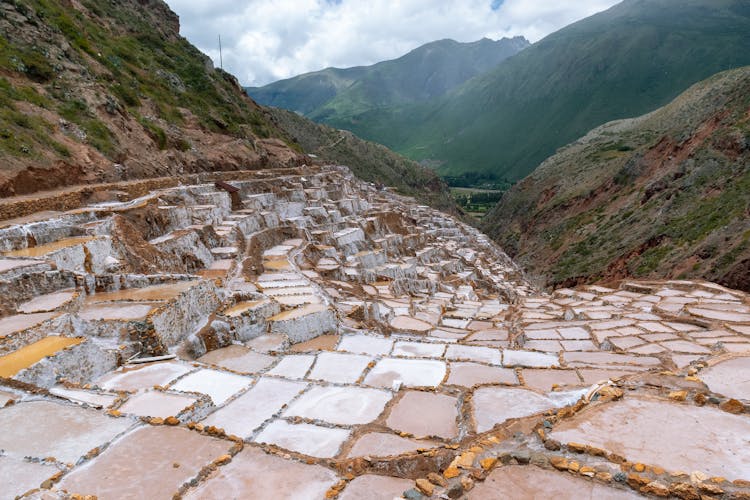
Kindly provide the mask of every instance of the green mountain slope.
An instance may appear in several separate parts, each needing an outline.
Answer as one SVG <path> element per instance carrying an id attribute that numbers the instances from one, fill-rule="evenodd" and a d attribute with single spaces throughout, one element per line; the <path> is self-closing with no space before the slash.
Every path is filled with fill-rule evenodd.
<path id="1" fill-rule="evenodd" d="M 431 160 L 440 173 L 454 175 L 466 172 L 492 173 L 499 178 L 520 179 L 556 150 L 594 127 L 611 120 L 636 116 L 666 104 L 691 85 L 720 71 L 750 64 L 750 4 L 745 0 L 626 0 L 612 8 L 567 27 L 549 36 L 502 63 L 488 73 L 474 79 L 434 101 L 423 105 L 374 110 L 352 117 L 349 123 L 335 123 L 364 138 L 382 143 L 416 160 Z"/>
<path id="2" fill-rule="evenodd" d="M 511 189 L 484 221 L 483 229 L 534 274 L 550 285 L 569 284 L 618 279 L 630 276 L 646 278 L 705 278 L 738 288 L 750 291 L 750 67 L 724 72 L 695 85 L 667 106 L 639 118 L 608 123 L 563 149 Z"/>
<path id="3" fill-rule="evenodd" d="M 306 161 L 301 146 L 292 141 L 292 133 L 279 126 L 265 109 L 250 99 L 233 76 L 212 66 L 211 60 L 179 35 L 179 19 L 162 0 L 114 2 L 107 0 L 17 0 L 0 2 L 0 198 L 74 185 L 166 176 L 197 172 L 299 165 Z M 368 171 L 368 177 L 428 199 L 449 195 L 436 176 L 403 159 L 403 175 L 396 178 L 382 166 L 380 155 L 396 155 L 387 151 L 374 158 L 359 154 L 357 168 Z M 412 175 L 423 180 L 423 188 L 402 181 Z"/>
<path id="4" fill-rule="evenodd" d="M 329 163 L 347 165 L 357 177 L 376 184 L 395 187 L 400 193 L 414 197 L 421 202 L 445 211 L 458 214 L 457 207 L 445 183 L 431 170 L 401 156 L 381 145 L 359 139 L 350 132 L 331 128 L 325 125 L 315 123 L 293 112 L 278 108 L 268 107 L 267 111 L 273 123 L 287 132 L 295 143 L 299 144 L 305 153 L 313 155 Z"/>
<path id="5" fill-rule="evenodd" d="M 330 68 L 273 83 L 259 88 L 247 88 L 248 92 L 258 103 L 291 110 L 335 126 L 349 120 L 357 114 L 372 109 L 428 100 L 440 96 L 471 78 L 488 70 L 530 44 L 521 37 L 496 41 L 484 39 L 471 43 L 461 43 L 451 40 L 441 40 L 424 45 L 395 60 L 385 61 L 371 66 L 342 69 Z"/>

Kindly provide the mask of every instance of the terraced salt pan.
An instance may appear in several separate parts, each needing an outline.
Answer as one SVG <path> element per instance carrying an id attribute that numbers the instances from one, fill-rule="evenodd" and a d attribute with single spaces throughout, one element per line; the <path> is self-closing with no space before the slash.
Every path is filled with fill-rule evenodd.
<path id="1" fill-rule="evenodd" d="M 324 352 L 318 355 L 314 366 L 308 377 L 310 380 L 322 380 L 335 383 L 355 383 L 359 378 L 371 360 L 371 358 L 367 356 L 353 354 Z"/>
<path id="2" fill-rule="evenodd" d="M 559 366 L 558 358 L 554 355 L 542 353 L 516 350 L 503 350 L 503 365 L 509 367 L 513 366 L 546 368 Z"/>
<path id="3" fill-rule="evenodd" d="M 680 404 L 648 397 L 627 397 L 622 400 L 594 407 L 558 424 L 549 435 L 562 443 L 575 442 L 598 447 L 625 457 L 629 461 L 661 466 L 669 471 L 699 471 L 712 476 L 721 476 L 730 480 L 750 478 L 750 420 L 744 415 L 733 415 L 714 408 Z M 685 450 L 685 437 L 689 437 L 690 448 L 688 454 Z"/>
<path id="4" fill-rule="evenodd" d="M 202 423 L 208 426 L 212 425 L 223 429 L 228 433 L 244 438 L 252 436 L 253 432 L 267 420 L 271 418 L 296 396 L 308 386 L 304 383 L 279 380 L 267 378 L 261 378 L 251 389 L 228 404 L 208 416 Z"/>
<path id="5" fill-rule="evenodd" d="M 120 303 L 114 302 L 98 303 L 87 305 L 78 312 L 78 317 L 85 320 L 94 321 L 119 320 L 120 321 L 132 321 L 145 319 L 147 315 L 161 305 L 160 303 L 150 302 L 142 303 L 124 302 Z"/>
<path id="6" fill-rule="evenodd" d="M 17 308 L 18 312 L 27 314 L 32 313 L 47 312 L 56 310 L 72 300 L 76 294 L 75 290 L 68 290 L 42 295 L 22 304 Z"/>
<path id="7" fill-rule="evenodd" d="M 31 366 L 47 356 L 52 356 L 67 347 L 73 346 L 81 343 L 86 339 L 78 338 L 63 337 L 55 335 L 51 335 L 8 354 L 0 357 L 0 377 L 12 377 L 22 370 Z"/>
<path id="8" fill-rule="evenodd" d="M 391 397 L 390 393 L 380 390 L 355 387 L 322 387 L 318 386 L 311 389 L 291 404 L 283 414 L 286 417 L 301 417 L 312 420 L 320 420 L 334 424 L 343 425 L 362 425 L 373 421 L 380 415 Z"/>
<path id="9" fill-rule="evenodd" d="M 251 495 L 254 500 L 275 500 L 284 499 L 315 500 L 324 498 L 327 490 L 338 481 L 337 475 L 320 465 L 310 465 L 269 454 L 258 448 L 245 447 L 239 454 L 235 455 L 230 463 L 219 468 L 196 488 L 188 492 L 184 498 L 191 500 L 222 500 L 232 498 L 242 498 Z"/>
<path id="10" fill-rule="evenodd" d="M 148 391 L 131 396 L 118 410 L 123 413 L 141 416 L 165 418 L 171 416 L 176 416 L 181 413 L 184 409 L 197 401 L 194 397 L 165 393 L 157 391 Z"/>
<path id="11" fill-rule="evenodd" d="M 396 431 L 409 433 L 417 437 L 426 436 L 435 436 L 447 439 L 453 439 L 458 433 L 456 421 L 458 416 L 457 399 L 451 396 L 440 394 L 416 391 L 408 391 L 392 408 L 385 424 Z"/>
<path id="12" fill-rule="evenodd" d="M 339 428 L 330 428 L 309 424 L 291 424 L 283 420 L 274 420 L 264 428 L 254 441 L 260 443 L 272 444 L 293 451 L 314 457 L 323 458 L 332 458 L 337 455 L 342 445 L 350 437 L 350 431 Z"/>
<path id="13" fill-rule="evenodd" d="M 501 387 L 482 387 L 475 391 L 472 400 L 472 406 L 477 432 L 484 432 L 491 429 L 497 424 L 502 423 L 508 419 L 525 417 L 560 406 L 565 406 L 566 401 L 554 401 L 547 397 L 526 389 Z"/>
<path id="14" fill-rule="evenodd" d="M 96 293 L 87 297 L 86 302 L 89 304 L 105 302 L 130 301 L 142 301 L 146 302 L 159 301 L 166 301 L 174 299 L 180 294 L 198 284 L 198 280 L 189 280 L 150 286 L 141 288 L 132 288 L 109 292 Z"/>
<path id="15" fill-rule="evenodd" d="M 113 394 L 99 393 L 84 390 L 74 389 L 70 389 L 63 386 L 55 386 L 50 389 L 49 392 L 54 395 L 74 402 L 85 403 L 97 408 L 105 408 L 110 406 L 114 403 L 118 396 Z"/>
<path id="16" fill-rule="evenodd" d="M 9 498 L 15 498 L 30 490 L 39 488 L 42 483 L 58 472 L 57 467 L 42 463 L 30 462 L 20 458 L 13 458 L 5 456 L 0 456 L 0 487 L 0 491 Z"/>
<path id="17" fill-rule="evenodd" d="M 494 469 L 487 478 L 470 491 L 467 497 L 471 500 L 483 500 L 493 498 L 535 499 L 570 498 L 585 500 L 634 500 L 644 498 L 639 495 L 627 490 L 619 490 L 566 473 L 542 469 L 532 465 L 526 466 L 519 466 L 515 465 L 501 467 Z"/>
<path id="18" fill-rule="evenodd" d="M 179 380 L 171 386 L 172 390 L 184 392 L 195 392 L 208 395 L 216 406 L 221 405 L 227 401 L 230 397 L 251 385 L 252 379 L 238 375 L 207 369 L 202 369 L 189 374 Z"/>
<path id="19" fill-rule="evenodd" d="M 85 495 L 95 495 L 101 498 L 171 498 L 181 485 L 197 475 L 201 468 L 228 452 L 232 443 L 199 434 L 180 427 L 158 426 L 144 426 L 124 436 L 110 446 L 99 456 L 71 472 L 58 484 L 59 488 Z"/>
<path id="20" fill-rule="evenodd" d="M 455 345 L 449 345 L 446 352 L 446 358 L 452 360 L 465 360 L 477 362 L 481 362 L 494 365 L 501 365 L 502 363 L 500 350 L 486 347 L 477 346 Z"/>
<path id="21" fill-rule="evenodd" d="M 262 305 L 271 303 L 269 300 L 263 299 L 264 300 L 244 301 L 239 303 L 223 311 L 222 310 L 222 315 L 229 317 L 236 317 L 240 316 L 247 311 L 255 309 Z"/>
<path id="22" fill-rule="evenodd" d="M 206 354 L 198 359 L 198 361 L 219 366 L 223 368 L 242 373 L 247 373 L 251 374 L 261 371 L 275 363 L 276 357 L 256 352 L 244 346 L 236 345 L 231 345 L 224 348 L 217 349 Z"/>
<path id="23" fill-rule="evenodd" d="M 281 359 L 277 365 L 266 373 L 271 375 L 295 379 L 303 379 L 306 375 L 315 360 L 315 355 L 286 355 Z"/>
<path id="24" fill-rule="evenodd" d="M 78 237 L 74 237 L 66 238 L 50 243 L 24 249 L 15 250 L 10 252 L 6 252 L 4 256 L 13 257 L 27 257 L 38 258 L 60 250 L 87 243 L 96 239 L 96 237 L 90 236 L 80 236 Z"/>
<path id="25" fill-rule="evenodd" d="M 276 334 L 268 334 L 266 335 L 262 335 L 251 340 L 245 343 L 246 346 L 251 348 L 257 352 L 266 353 L 281 350 L 286 343 L 286 338 L 284 335 Z"/>
<path id="26" fill-rule="evenodd" d="M 357 439 L 349 452 L 347 456 L 352 457 L 368 456 L 373 457 L 381 457 L 394 456 L 414 452 L 421 449 L 429 449 L 439 446 L 439 443 L 429 440 L 418 440 L 409 438 L 405 438 L 394 434 L 379 432 L 371 432 L 363 435 Z"/>
<path id="27" fill-rule="evenodd" d="M 397 341 L 392 353 L 394 356 L 415 357 L 424 357 L 439 358 L 443 356 L 446 348 L 446 344 L 436 343 Z"/>
<path id="28" fill-rule="evenodd" d="M 6 259 L 0 258 L 0 274 L 13 270 L 36 265 L 42 264 L 44 262 L 37 260 L 13 259 Z"/>
<path id="29" fill-rule="evenodd" d="M 114 372 L 108 374 L 96 381 L 95 384 L 106 390 L 135 391 L 150 388 L 157 385 L 161 386 L 165 386 L 177 378 L 195 369 L 190 366 L 176 361 L 167 361 L 120 368 Z"/>
<path id="30" fill-rule="evenodd" d="M 339 496 L 339 500 L 380 500 L 385 499 L 400 498 L 403 492 L 413 488 L 413 481 L 397 478 L 367 474 L 350 481 L 343 493 Z"/>
<path id="31" fill-rule="evenodd" d="M 446 384 L 463 386 L 468 388 L 482 384 L 502 384 L 517 385 L 518 381 L 514 370 L 468 362 L 452 362 L 450 365 L 450 374 Z"/>
<path id="32" fill-rule="evenodd" d="M 74 463 L 91 449 L 105 444 L 133 425 L 133 421 L 126 418 L 115 418 L 109 417 L 98 411 L 74 405 L 41 401 L 29 401 L 0 409 L 0 428 L 13 431 L 0 433 L 0 448 L 7 454 L 14 457 L 29 457 L 43 458 L 52 456 L 61 461 Z"/>
<path id="33" fill-rule="evenodd" d="M 435 360 L 409 359 L 383 358 L 373 367 L 365 378 L 364 384 L 375 387 L 391 388 L 396 381 L 400 381 L 404 387 L 437 387 L 442 381 L 446 373 L 446 366 L 444 362 Z"/>
<path id="34" fill-rule="evenodd" d="M 59 316 L 59 313 L 51 312 L 43 312 L 45 313 L 22 314 L 4 317 L 0 322 L 0 338 L 19 332 L 38 325 L 44 322 Z"/>
<path id="35" fill-rule="evenodd" d="M 364 335 L 346 335 L 341 338 L 338 348 L 341 351 L 346 351 L 359 354 L 366 354 L 375 356 L 380 355 L 385 355 L 389 354 L 393 345 L 393 341 L 387 338 Z"/>
<path id="36" fill-rule="evenodd" d="M 750 314 L 712 309 L 696 307 L 688 307 L 688 312 L 696 317 L 722 321 L 741 323 L 750 323 Z"/>
<path id="37" fill-rule="evenodd" d="M 701 371 L 699 376 L 711 391 L 732 398 L 744 400 L 750 400 L 750 357 L 739 357 L 723 361 Z"/>
<path id="38" fill-rule="evenodd" d="M 320 335 L 308 341 L 295 344 L 290 347 L 290 352 L 301 352 L 324 351 L 333 351 L 341 338 L 337 335 Z"/>
<path id="39" fill-rule="evenodd" d="M 419 320 L 409 316 L 396 316 L 390 323 L 391 327 L 396 330 L 409 332 L 424 333 L 434 328 L 434 326 L 424 321 Z"/>

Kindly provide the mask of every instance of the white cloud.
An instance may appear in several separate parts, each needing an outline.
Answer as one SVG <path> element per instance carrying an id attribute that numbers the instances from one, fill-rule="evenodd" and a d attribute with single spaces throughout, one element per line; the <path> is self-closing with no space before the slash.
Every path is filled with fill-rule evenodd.
<path id="1" fill-rule="evenodd" d="M 218 36 L 222 39 L 224 68 L 236 75 L 244 85 L 258 85 L 331 66 L 344 67 L 369 64 L 398 57 L 422 44 L 439 39 L 450 38 L 463 42 L 475 41 L 483 37 L 495 39 L 505 36 L 522 35 L 533 42 L 570 23 L 614 5 L 619 0 L 504 0 L 496 10 L 492 8 L 493 0 L 165 0 L 180 17 L 182 34 L 219 64 Z"/>

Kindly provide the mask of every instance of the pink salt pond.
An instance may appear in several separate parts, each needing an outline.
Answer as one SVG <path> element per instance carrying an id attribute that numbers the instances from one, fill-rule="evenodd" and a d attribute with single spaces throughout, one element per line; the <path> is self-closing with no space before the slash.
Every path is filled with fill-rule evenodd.
<path id="1" fill-rule="evenodd" d="M 446 383 L 449 385 L 457 385 L 467 387 L 471 387 L 482 384 L 503 384 L 514 385 L 518 383 L 514 370 L 468 362 L 452 362 L 450 365 L 450 374 Z"/>
<path id="2" fill-rule="evenodd" d="M 86 495 L 95 495 L 101 498 L 171 498 L 184 483 L 195 477 L 202 468 L 229 451 L 231 442 L 205 436 L 180 427 L 159 426 L 155 427 L 145 426 L 130 432 L 109 446 L 99 457 L 77 468 L 59 483 L 58 487 L 71 493 Z"/>
<path id="3" fill-rule="evenodd" d="M 238 345 L 230 345 L 230 346 L 212 351 L 199 358 L 198 361 L 219 366 L 223 368 L 242 373 L 255 373 L 261 371 L 270 366 L 274 363 L 275 357 L 265 354 L 255 352 L 246 347 Z"/>
<path id="4" fill-rule="evenodd" d="M 472 399 L 472 407 L 476 424 L 476 431 L 481 433 L 491 429 L 496 425 L 509 419 L 527 417 L 561 405 L 547 397 L 526 389 L 499 387 L 483 387 L 476 390 Z"/>
<path id="5" fill-rule="evenodd" d="M 337 475 L 320 465 L 310 465 L 268 454 L 257 448 L 245 447 L 245 449 L 235 456 L 230 463 L 217 469 L 198 487 L 188 492 L 185 498 L 192 500 L 222 500 L 230 498 L 242 498 L 250 496 L 257 500 L 268 500 L 289 499 L 310 500 L 324 498 L 327 490 L 338 481 Z"/>
<path id="6" fill-rule="evenodd" d="M 31 462 L 27 461 L 20 457 L 16 458 L 5 456 L 0 456 L 0 487 L 0 491 L 9 498 L 16 498 L 33 489 L 39 488 L 41 483 L 58 473 L 58 469 L 55 465 L 49 464 Z"/>
<path id="7" fill-rule="evenodd" d="M 0 338 L 4 337 L 23 330 L 39 325 L 44 322 L 59 316 L 59 313 L 49 312 L 43 312 L 45 313 L 22 314 L 4 317 L 0 323 Z"/>
<path id="8" fill-rule="evenodd" d="M 391 477 L 367 474 L 360 476 L 349 482 L 344 491 L 338 498 L 341 500 L 379 500 L 401 498 L 402 494 L 406 491 L 413 488 L 414 482 L 409 480 Z"/>
<path id="9" fill-rule="evenodd" d="M 390 323 L 391 327 L 399 331 L 418 333 L 425 333 L 434 328 L 434 326 L 424 321 L 419 320 L 409 316 L 396 316 Z"/>
<path id="10" fill-rule="evenodd" d="M 377 432 L 362 435 L 354 444 L 348 454 L 349 458 L 363 456 L 380 457 L 395 456 L 415 452 L 421 449 L 427 449 L 439 446 L 439 443 L 429 440 L 420 440 L 401 437 L 393 434 Z"/>
<path id="11" fill-rule="evenodd" d="M 562 443 L 575 442 L 594 446 L 625 457 L 629 461 L 661 466 L 669 471 L 700 471 L 710 476 L 721 476 L 730 480 L 741 479 L 750 480 L 750 422 L 745 415 L 733 415 L 714 408 L 680 404 L 649 397 L 629 397 L 623 400 L 596 406 L 579 413 L 571 419 L 562 421 L 549 435 Z M 685 450 L 686 439 L 690 443 L 689 454 Z"/>
<path id="12" fill-rule="evenodd" d="M 131 396 L 118 410 L 122 413 L 130 414 L 147 417 L 157 417 L 164 418 L 180 414 L 184 409 L 197 401 L 194 397 L 165 393 L 157 391 L 148 391 Z"/>
<path id="13" fill-rule="evenodd" d="M 408 391 L 401 398 L 392 408 L 386 422 L 389 427 L 400 432 L 406 432 L 418 437 L 435 436 L 446 439 L 453 439 L 459 433 L 456 422 L 458 417 L 457 398 L 447 395 L 417 391 Z"/>
<path id="14" fill-rule="evenodd" d="M 76 294 L 75 290 L 67 290 L 58 292 L 42 295 L 22 304 L 18 308 L 18 312 L 27 314 L 32 313 L 46 312 L 53 311 L 68 303 L 74 298 Z"/>
<path id="15" fill-rule="evenodd" d="M 151 388 L 156 385 L 165 386 L 175 379 L 194 369 L 189 365 L 174 361 L 169 361 L 124 367 L 108 374 L 96 381 L 95 384 L 107 390 L 130 391 L 136 391 Z"/>
<path id="16" fill-rule="evenodd" d="M 251 437 L 254 431 L 277 413 L 295 397 L 306 388 L 308 384 L 267 378 L 261 378 L 252 388 L 210 415 L 202 422 L 204 425 L 213 426 L 224 429 L 226 433 L 245 438 Z"/>
<path id="17" fill-rule="evenodd" d="M 406 387 L 437 387 L 445 377 L 446 371 L 445 362 L 436 360 L 384 358 L 377 362 L 365 378 L 364 384 L 375 387 L 391 388 L 395 382 L 399 382 Z"/>
<path id="18" fill-rule="evenodd" d="M 338 425 L 357 425 L 366 424 L 376 419 L 382 412 L 391 397 L 390 393 L 382 390 L 353 387 L 322 387 L 318 386 L 311 389 L 291 404 L 283 415 L 287 417 L 300 417 L 310 420 L 319 420 Z"/>
<path id="19" fill-rule="evenodd" d="M 126 418 L 111 418 L 96 410 L 83 408 L 76 405 L 55 403 L 47 401 L 31 401 L 13 405 L 0 410 L 0 428 L 13 431 L 0 433 L 0 447 L 7 455 L 20 458 L 28 456 L 37 458 L 54 457 L 59 461 L 74 463 L 91 449 L 105 444 L 133 425 L 133 421 Z"/>
<path id="20" fill-rule="evenodd" d="M 346 429 L 324 427 L 307 423 L 295 424 L 288 423 L 284 420 L 274 420 L 265 427 L 254 440 L 259 443 L 271 444 L 309 456 L 321 458 L 333 458 L 338 454 L 341 447 L 350 436 L 350 431 Z"/>
<path id="21" fill-rule="evenodd" d="M 746 356 L 726 360 L 716 364 L 700 372 L 699 376 L 711 391 L 728 397 L 743 400 L 750 401 L 750 357 Z"/>
<path id="22" fill-rule="evenodd" d="M 497 498 L 543 500 L 557 498 L 563 499 L 568 498 L 595 500 L 633 500 L 644 498 L 628 490 L 613 488 L 565 473 L 543 469 L 531 465 L 527 466 L 515 466 L 496 467 L 486 479 L 469 492 L 468 499 L 473 500 L 481 500 Z"/>

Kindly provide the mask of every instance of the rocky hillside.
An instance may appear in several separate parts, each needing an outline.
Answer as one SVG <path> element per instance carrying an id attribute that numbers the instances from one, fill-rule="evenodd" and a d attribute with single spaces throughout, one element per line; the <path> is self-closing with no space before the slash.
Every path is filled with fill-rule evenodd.
<path id="1" fill-rule="evenodd" d="M 520 180 L 558 149 L 605 122 L 642 115 L 666 104 L 692 85 L 722 71 L 750 64 L 750 4 L 745 0 L 626 0 L 606 11 L 592 16 L 552 34 L 505 61 L 489 72 L 426 104 L 373 111 L 359 115 L 348 129 L 361 137 L 378 142 L 419 161 L 428 159 L 441 174 L 455 176 L 468 172 L 492 173 L 497 179 Z"/>
<path id="2" fill-rule="evenodd" d="M 662 278 L 704 277 L 739 289 L 750 290 L 750 66 L 736 70 L 721 73 L 689 89 L 672 103 L 652 113 L 635 119 L 613 122 L 596 129 L 544 162 L 534 173 L 515 186 L 486 218 L 484 229 L 520 262 L 548 284 L 571 284 L 627 277 Z"/>
<path id="3" fill-rule="evenodd" d="M 179 35 L 179 19 L 162 0 L 115 2 L 106 0 L 17 0 L 0 2 L 0 198 L 70 185 L 178 175 L 185 173 L 299 165 L 306 160 L 301 146 L 272 120 L 267 111 L 249 98 L 233 76 L 212 66 L 212 61 Z M 380 179 L 377 165 L 360 155 L 374 179 Z M 395 187 L 408 187 L 398 182 Z"/>
<path id="4" fill-rule="evenodd" d="M 396 59 L 371 65 L 344 69 L 330 68 L 273 83 L 259 88 L 248 88 L 248 93 L 260 103 L 299 112 L 317 121 L 345 129 L 359 114 L 371 110 L 429 100 L 440 96 L 470 79 L 489 70 L 528 46 L 529 42 L 522 37 L 493 41 L 486 38 L 472 43 L 461 43 L 447 39 L 425 44 Z"/>

